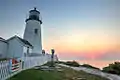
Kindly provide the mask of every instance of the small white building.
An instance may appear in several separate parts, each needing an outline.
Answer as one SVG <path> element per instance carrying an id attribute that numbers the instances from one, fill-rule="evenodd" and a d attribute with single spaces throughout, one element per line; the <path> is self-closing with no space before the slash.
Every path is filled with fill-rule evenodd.
<path id="1" fill-rule="evenodd" d="M 23 57 L 28 56 L 32 53 L 33 46 L 27 41 L 15 35 L 15 36 L 12 37 L 7 40 L 6 40 L 2 38 L 0 38 L 0 58 L 19 58 Z"/>
<path id="2" fill-rule="evenodd" d="M 7 57 L 10 58 L 18 58 L 22 57 L 27 56 L 32 52 L 33 46 L 27 41 L 17 36 L 15 36 L 11 37 L 11 38 L 7 40 L 8 44 L 8 52 Z"/>
<path id="3" fill-rule="evenodd" d="M 8 44 L 6 40 L 0 37 L 0 58 L 5 58 L 7 53 Z"/>

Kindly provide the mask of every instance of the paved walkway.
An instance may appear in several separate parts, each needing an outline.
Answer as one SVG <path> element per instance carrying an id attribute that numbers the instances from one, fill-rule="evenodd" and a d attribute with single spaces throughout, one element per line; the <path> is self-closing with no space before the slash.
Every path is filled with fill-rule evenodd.
<path id="1" fill-rule="evenodd" d="M 115 75 L 107 73 L 105 73 L 99 70 L 95 69 L 91 69 L 83 67 L 72 67 L 62 64 L 58 64 L 61 66 L 68 67 L 78 71 L 82 70 L 88 73 L 100 76 L 105 77 L 111 80 L 120 80 L 120 76 Z"/>

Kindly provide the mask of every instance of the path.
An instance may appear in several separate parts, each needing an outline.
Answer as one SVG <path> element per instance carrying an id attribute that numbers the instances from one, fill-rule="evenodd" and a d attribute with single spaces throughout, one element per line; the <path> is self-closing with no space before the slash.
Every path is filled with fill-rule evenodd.
<path id="1" fill-rule="evenodd" d="M 104 77 L 105 77 L 111 80 L 120 80 L 120 76 L 115 75 L 113 74 L 105 73 L 99 70 L 95 69 L 91 69 L 83 67 L 72 67 L 62 64 L 58 64 L 61 66 L 68 67 L 78 71 L 82 70 L 88 73 L 101 76 Z"/>

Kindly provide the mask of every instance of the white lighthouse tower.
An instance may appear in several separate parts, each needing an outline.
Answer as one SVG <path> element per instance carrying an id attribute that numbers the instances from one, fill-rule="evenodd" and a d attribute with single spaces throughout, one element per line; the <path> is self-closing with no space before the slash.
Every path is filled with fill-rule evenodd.
<path id="1" fill-rule="evenodd" d="M 28 41 L 32 44 L 33 48 L 32 53 L 38 54 L 42 54 L 42 45 L 41 41 L 42 43 L 41 38 L 41 26 L 42 22 L 39 17 L 40 13 L 38 10 L 37 11 L 35 7 L 34 10 L 30 10 L 29 13 L 29 17 L 30 18 L 26 19 L 26 26 L 24 34 L 24 39 Z"/>

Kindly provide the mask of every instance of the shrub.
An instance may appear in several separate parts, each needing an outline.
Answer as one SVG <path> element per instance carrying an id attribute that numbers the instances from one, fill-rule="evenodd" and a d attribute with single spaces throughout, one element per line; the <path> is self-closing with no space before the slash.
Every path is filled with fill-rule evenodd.
<path id="1" fill-rule="evenodd" d="M 120 75 L 120 62 L 115 62 L 111 64 L 108 65 L 110 66 L 104 67 L 102 71 L 105 72 L 106 72 L 114 74 Z"/>
<path id="2" fill-rule="evenodd" d="M 63 64 L 65 64 L 70 66 L 79 67 L 80 66 L 78 62 L 74 61 L 68 61 Z"/>
<path id="3" fill-rule="evenodd" d="M 99 68 L 91 66 L 92 65 L 86 64 L 80 65 L 83 67 L 91 68 L 101 70 Z"/>

